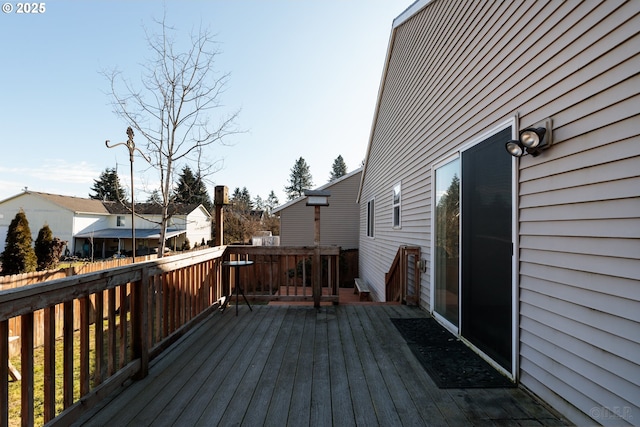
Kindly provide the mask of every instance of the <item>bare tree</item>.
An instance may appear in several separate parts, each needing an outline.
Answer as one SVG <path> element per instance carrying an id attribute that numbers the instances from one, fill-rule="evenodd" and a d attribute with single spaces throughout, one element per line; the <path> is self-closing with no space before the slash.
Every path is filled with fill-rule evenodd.
<path id="1" fill-rule="evenodd" d="M 200 29 L 190 35 L 190 43 L 184 52 L 180 51 L 176 40 L 177 30 L 169 26 L 164 19 L 156 22 L 160 28 L 159 34 L 151 34 L 146 30 L 148 45 L 153 57 L 146 63 L 138 89 L 117 70 L 104 73 L 110 83 L 110 93 L 115 112 L 130 124 L 146 141 L 146 153 L 151 159 L 150 164 L 159 174 L 162 214 L 159 256 L 164 253 L 166 230 L 170 218 L 169 209 L 179 167 L 193 163 L 202 178 L 214 172 L 212 163 L 208 161 L 207 151 L 213 144 L 224 143 L 225 137 L 239 132 L 234 123 L 240 110 L 224 114 L 216 123 L 212 122 L 213 110 L 223 110 L 220 98 L 224 92 L 230 75 L 215 72 L 214 65 L 219 52 L 212 34 L 207 30 Z"/>

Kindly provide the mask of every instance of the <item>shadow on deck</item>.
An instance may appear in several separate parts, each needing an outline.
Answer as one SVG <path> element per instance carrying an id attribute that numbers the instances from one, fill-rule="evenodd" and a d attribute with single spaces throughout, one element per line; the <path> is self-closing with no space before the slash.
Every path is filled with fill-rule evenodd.
<path id="1" fill-rule="evenodd" d="M 438 389 L 417 361 L 388 318 L 395 317 L 422 317 L 427 315 L 418 308 L 401 305 L 344 305 L 315 308 L 308 306 L 284 305 L 254 305 L 251 313 L 246 305 L 240 305 L 239 316 L 235 317 L 235 310 L 217 311 L 177 342 L 151 365 L 148 377 L 129 385 L 103 401 L 76 423 L 88 425 L 178 425 L 182 426 L 201 425 L 345 426 L 354 425 L 374 426 L 429 425 L 567 425 L 521 388 L 501 389 Z"/>

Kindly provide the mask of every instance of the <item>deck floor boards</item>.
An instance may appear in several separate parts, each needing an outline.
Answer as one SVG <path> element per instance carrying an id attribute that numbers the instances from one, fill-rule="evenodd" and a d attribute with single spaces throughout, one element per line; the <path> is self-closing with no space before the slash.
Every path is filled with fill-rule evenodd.
<path id="1" fill-rule="evenodd" d="M 164 355 L 153 361 L 147 378 L 132 383 L 106 399 L 78 421 L 77 425 L 187 426 L 238 425 L 388 426 L 531 425 L 569 425 L 521 389 L 439 389 L 420 365 L 388 318 L 428 316 L 421 309 L 399 305 L 369 305 L 363 304 L 314 307 L 297 305 L 254 305 L 252 313 L 246 305 L 240 305 L 239 315 L 235 317 L 235 307 L 229 307 L 223 314 L 217 311 L 173 345 Z"/>

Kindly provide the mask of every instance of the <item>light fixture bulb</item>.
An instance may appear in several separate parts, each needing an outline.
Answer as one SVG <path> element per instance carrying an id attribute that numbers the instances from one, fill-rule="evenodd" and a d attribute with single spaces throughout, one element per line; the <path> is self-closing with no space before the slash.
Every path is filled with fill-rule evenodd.
<path id="1" fill-rule="evenodd" d="M 520 142 L 527 148 L 536 148 L 541 144 L 543 139 L 546 132 L 546 128 L 530 128 L 523 130 L 520 134 Z"/>
<path id="2" fill-rule="evenodd" d="M 508 142 L 507 142 L 505 147 L 509 154 L 515 157 L 521 157 L 524 153 L 524 149 L 520 142 L 518 141 L 513 140 Z"/>

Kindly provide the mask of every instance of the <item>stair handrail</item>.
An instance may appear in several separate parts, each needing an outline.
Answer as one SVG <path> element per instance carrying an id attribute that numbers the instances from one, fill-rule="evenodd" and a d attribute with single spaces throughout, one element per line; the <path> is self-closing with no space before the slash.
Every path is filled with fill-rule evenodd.
<path id="1" fill-rule="evenodd" d="M 389 270 L 385 275 L 385 285 L 386 301 L 398 301 L 410 304 L 419 304 L 419 297 L 420 269 L 418 265 L 420 258 L 420 246 L 401 245 L 398 249 Z M 413 295 L 408 295 L 408 280 L 410 276 L 413 277 L 415 285 Z M 414 263 L 410 266 L 409 256 L 414 256 Z M 412 272 L 408 269 L 413 268 Z"/>

